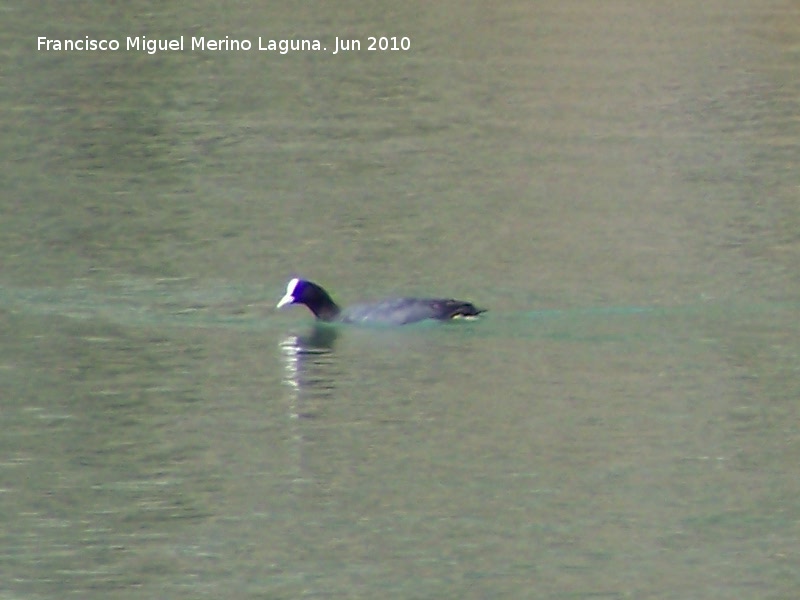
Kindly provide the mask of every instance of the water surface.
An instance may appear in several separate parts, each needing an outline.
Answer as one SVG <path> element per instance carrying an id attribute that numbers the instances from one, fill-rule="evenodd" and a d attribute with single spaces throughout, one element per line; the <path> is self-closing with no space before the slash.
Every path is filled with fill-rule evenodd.
<path id="1" fill-rule="evenodd" d="M 798 589 L 798 452 L 800 212 L 798 208 L 798 11 L 790 2 L 612 2 L 366 5 L 346 2 L 292 7 L 195 5 L 186 11 L 146 3 L 18 6 L 4 12 L 3 155 L 3 217 L 0 221 L 0 401 L 5 425 L 0 435 L 1 595 L 10 597 L 453 598 L 787 598 Z M 408 35 L 412 51 L 386 54 L 145 53 L 36 53 L 35 37 L 137 35 L 296 38 Z M 452 295 L 491 309 L 482 321 L 392 329 L 315 328 L 304 309 L 272 310 L 295 273 L 315 279 L 344 303 L 396 294 Z"/>

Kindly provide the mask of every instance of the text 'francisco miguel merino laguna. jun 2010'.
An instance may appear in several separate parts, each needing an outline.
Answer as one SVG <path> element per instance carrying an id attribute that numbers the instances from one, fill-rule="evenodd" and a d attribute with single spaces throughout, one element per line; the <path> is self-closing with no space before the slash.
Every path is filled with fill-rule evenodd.
<path id="1" fill-rule="evenodd" d="M 183 36 L 167 39 L 149 38 L 145 36 L 130 36 L 121 41 L 114 38 L 94 38 L 87 36 L 82 38 L 56 39 L 40 35 L 37 39 L 37 50 L 51 52 L 133 51 L 154 54 L 161 52 L 200 51 L 249 51 L 253 50 L 275 52 L 279 53 L 329 51 L 333 54 L 356 51 L 409 51 L 411 46 L 411 39 L 406 36 L 365 36 L 361 38 L 341 38 L 336 36 L 329 45 L 317 39 L 277 39 L 258 37 L 255 42 L 245 38 L 233 39 L 228 36 L 221 38 L 210 38 L 203 36 Z"/>

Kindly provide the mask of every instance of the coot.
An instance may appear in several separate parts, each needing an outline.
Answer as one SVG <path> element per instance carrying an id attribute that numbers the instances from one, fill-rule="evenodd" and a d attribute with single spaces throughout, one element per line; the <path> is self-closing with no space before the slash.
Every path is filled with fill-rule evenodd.
<path id="1" fill-rule="evenodd" d="M 445 320 L 462 317 L 467 318 L 474 317 L 486 311 L 468 302 L 450 299 L 402 298 L 387 299 L 379 302 L 354 305 L 342 310 L 321 286 L 306 280 L 295 278 L 288 282 L 285 294 L 277 305 L 277 309 L 290 304 L 305 304 L 314 314 L 318 320 L 328 322 L 389 324 L 400 325 L 412 323 L 428 319 Z"/>

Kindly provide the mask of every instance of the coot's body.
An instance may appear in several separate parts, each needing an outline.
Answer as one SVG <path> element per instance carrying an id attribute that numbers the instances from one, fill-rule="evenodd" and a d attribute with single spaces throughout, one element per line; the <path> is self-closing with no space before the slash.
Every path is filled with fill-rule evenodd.
<path id="1" fill-rule="evenodd" d="M 468 318 L 477 316 L 485 311 L 468 302 L 450 299 L 420 298 L 399 298 L 389 299 L 374 303 L 366 303 L 354 305 L 342 310 L 322 287 L 309 281 L 295 278 L 291 280 L 287 286 L 286 293 L 277 306 L 277 309 L 289 304 L 305 304 L 314 314 L 318 320 L 329 322 L 385 324 L 402 325 L 432 319 L 443 321 L 461 317 Z"/>

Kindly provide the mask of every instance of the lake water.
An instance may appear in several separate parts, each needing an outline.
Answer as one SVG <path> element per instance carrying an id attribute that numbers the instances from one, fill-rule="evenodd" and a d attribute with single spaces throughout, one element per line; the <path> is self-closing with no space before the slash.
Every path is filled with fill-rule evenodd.
<path id="1" fill-rule="evenodd" d="M 792 598 L 800 587 L 800 404 L 800 120 L 800 7 L 789 1 L 617 2 L 382 3 L 318 2 L 276 8 L 262 4 L 37 3 L 3 9 L 2 217 L 0 221 L 0 508 L 0 598 Z M 316 327 L 304 307 L 274 311 L 288 279 L 298 273 L 324 285 L 343 303 L 400 294 L 455 296 L 490 309 L 483 320 L 392 329 Z M 127 35 L 156 39 L 201 36 L 253 41 L 251 51 L 125 51 Z M 37 51 L 37 37 L 122 40 L 119 52 Z M 260 52 L 254 47 L 262 39 L 318 39 L 326 51 Z M 368 52 L 368 36 L 408 37 L 408 51 Z M 363 40 L 362 51 L 332 54 L 335 38 Z"/>

